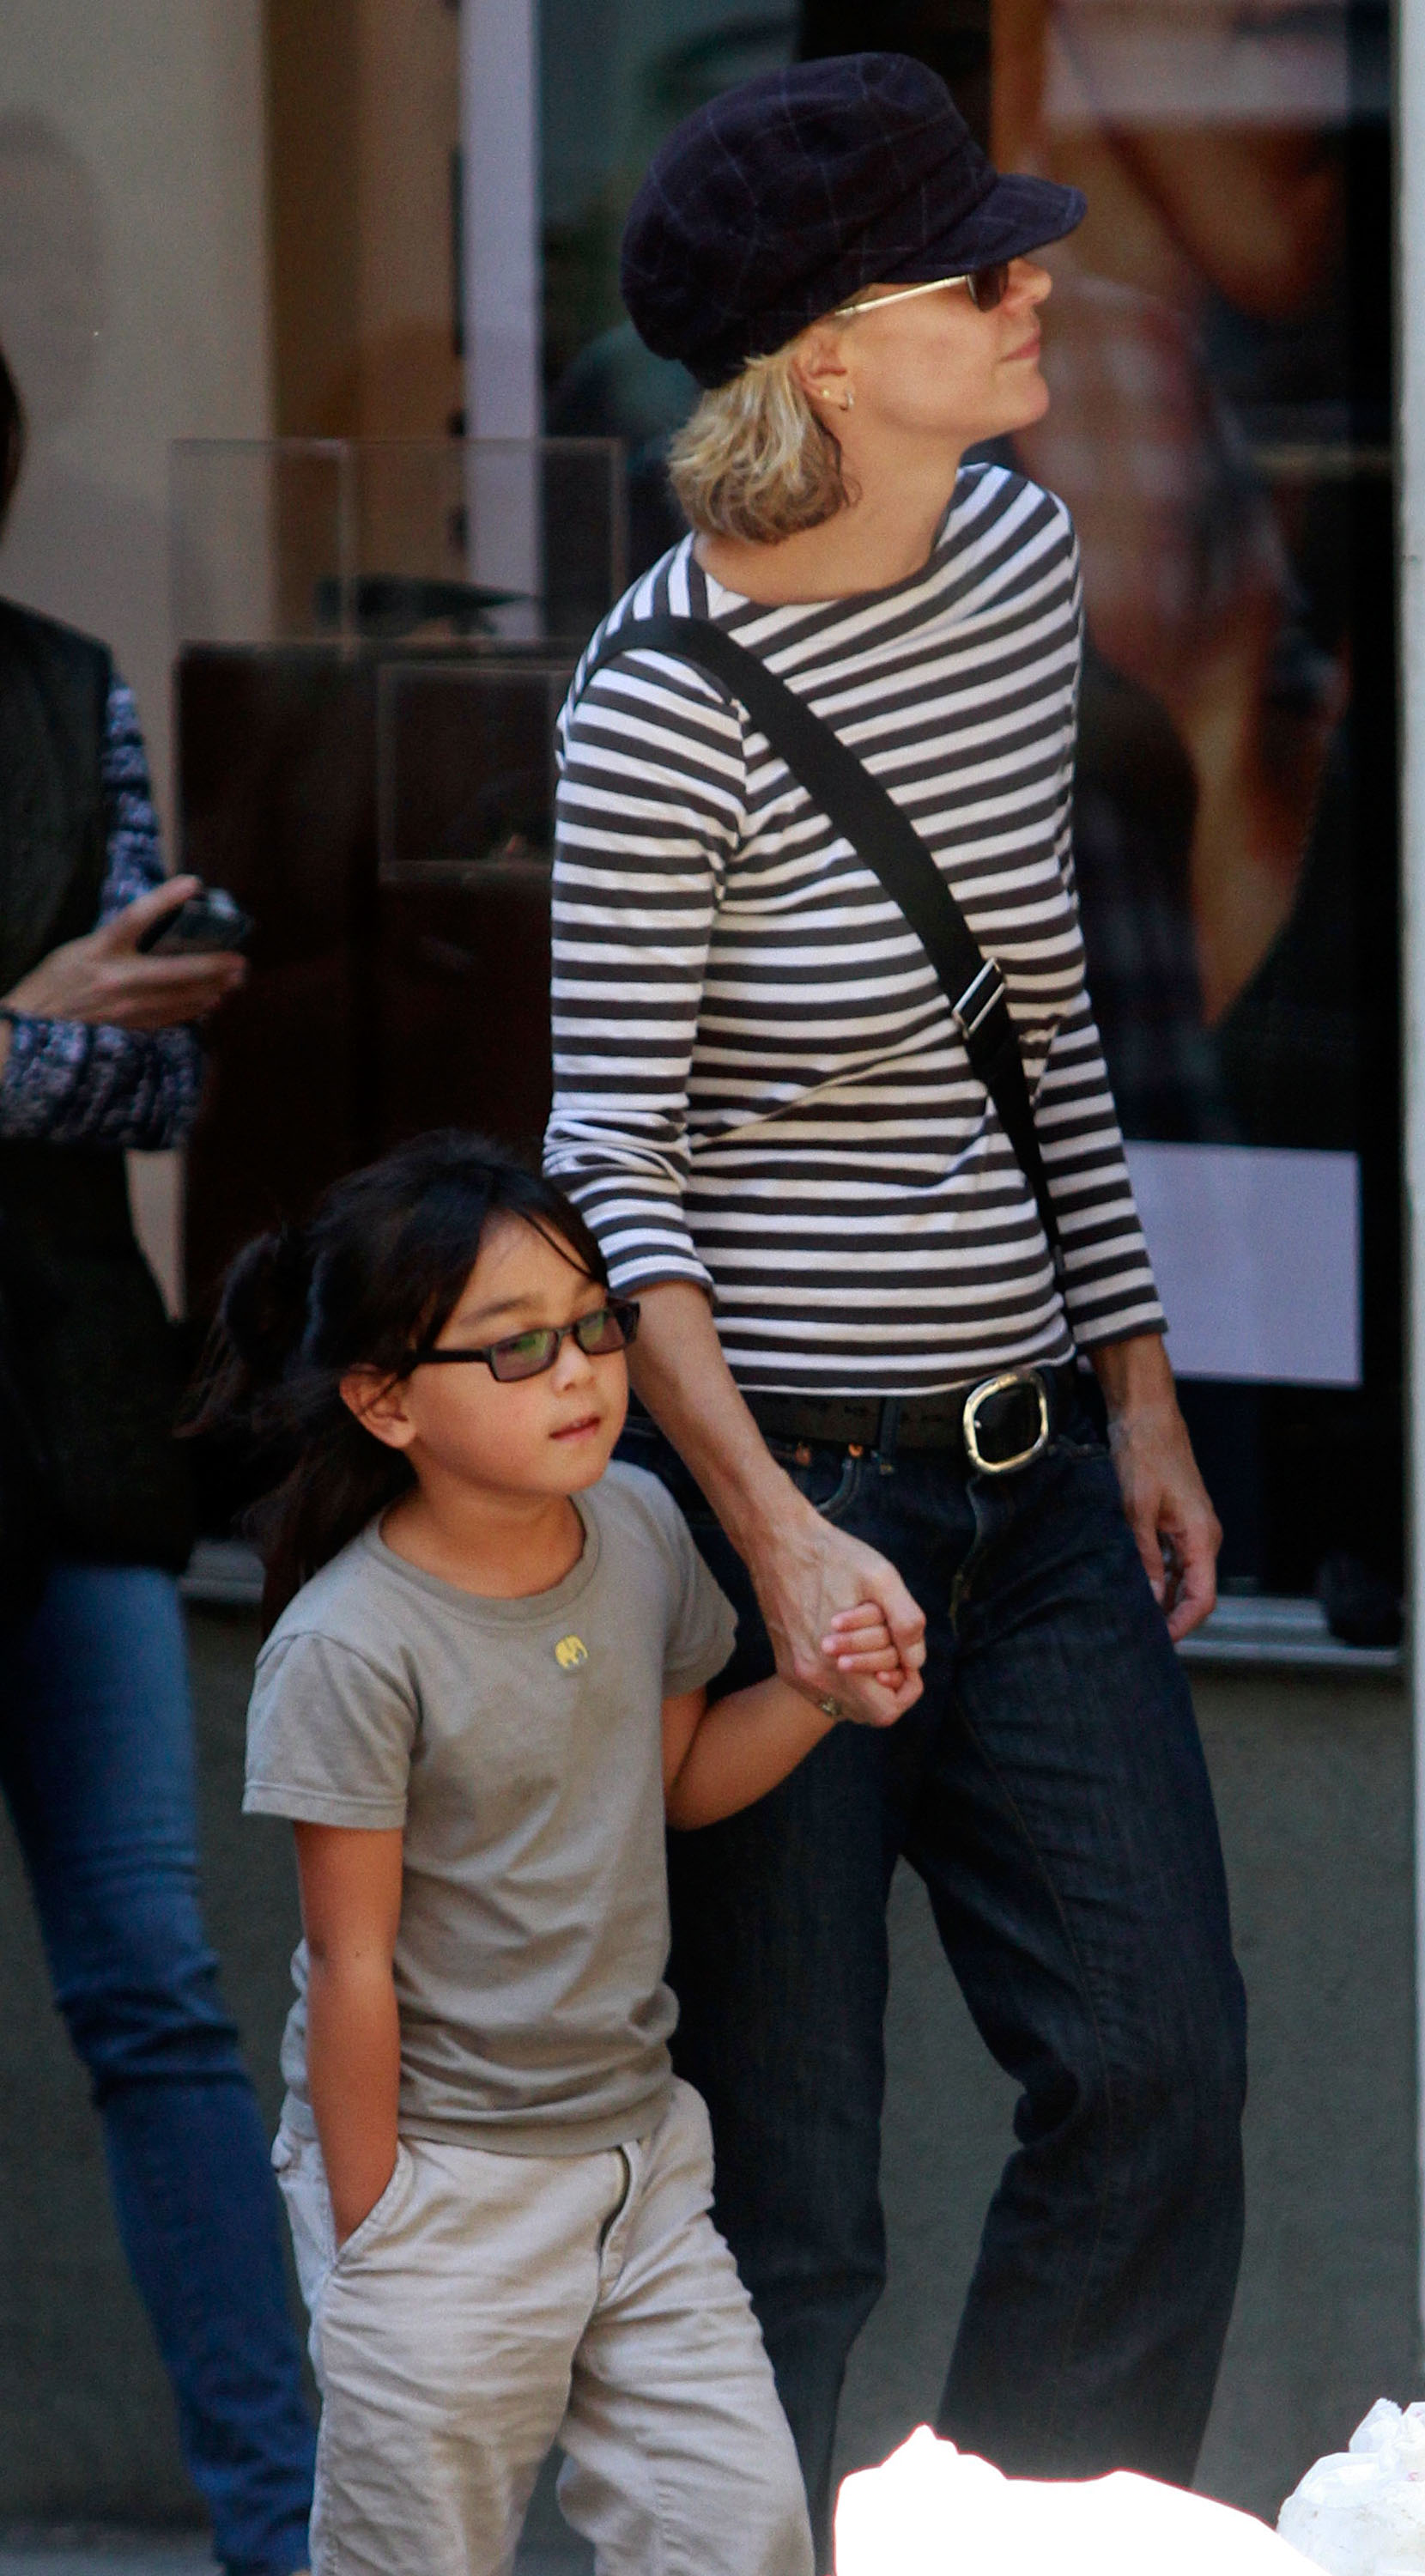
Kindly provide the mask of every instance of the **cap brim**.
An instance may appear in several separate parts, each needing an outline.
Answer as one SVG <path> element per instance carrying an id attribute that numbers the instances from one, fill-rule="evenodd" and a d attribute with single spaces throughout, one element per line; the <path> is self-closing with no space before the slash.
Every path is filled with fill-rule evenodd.
<path id="1" fill-rule="evenodd" d="M 1025 174 L 999 175 L 982 201 L 911 256 L 885 272 L 885 284 L 921 282 L 1010 260 L 1062 239 L 1079 225 L 1086 212 L 1086 198 L 1079 189 Z"/>

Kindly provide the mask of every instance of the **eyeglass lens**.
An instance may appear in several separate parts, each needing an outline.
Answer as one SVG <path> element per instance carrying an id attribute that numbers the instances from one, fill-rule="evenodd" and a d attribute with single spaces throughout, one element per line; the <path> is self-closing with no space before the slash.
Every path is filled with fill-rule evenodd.
<path id="1" fill-rule="evenodd" d="M 492 1372 L 501 1382 L 515 1381 L 546 1372 L 554 1365 L 563 1335 L 555 1328 L 545 1326 L 493 1344 L 489 1355 Z M 580 1319 L 569 1330 L 586 1356 L 610 1355 L 628 1346 L 633 1337 L 631 1309 L 609 1304 Z"/>
<path id="2" fill-rule="evenodd" d="M 972 272 L 968 279 L 968 290 L 972 301 L 980 311 L 994 310 L 1003 299 L 1009 282 L 1009 262 L 998 262 Z"/>

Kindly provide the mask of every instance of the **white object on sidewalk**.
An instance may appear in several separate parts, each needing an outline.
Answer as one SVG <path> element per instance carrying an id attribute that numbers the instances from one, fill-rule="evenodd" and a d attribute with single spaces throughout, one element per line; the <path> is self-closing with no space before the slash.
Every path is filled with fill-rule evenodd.
<path id="1" fill-rule="evenodd" d="M 1384 2398 L 1376 2402 L 1352 2436 L 1347 2452 L 1328 2455 L 1316 2462 L 1281 2509 L 1278 2531 L 1315 2566 L 1335 2576 L 1414 2576 L 1425 2569 L 1425 2404 L 1415 2403 L 1405 2409 Z"/>
<path id="2" fill-rule="evenodd" d="M 921 2427 L 879 2468 L 850 2476 L 841 2485 L 835 2518 L 835 2576 L 1146 2576 L 1308 2576 L 1297 2552 L 1252 2516 L 1126 2471 L 1083 2483 L 1014 2480 Z"/>

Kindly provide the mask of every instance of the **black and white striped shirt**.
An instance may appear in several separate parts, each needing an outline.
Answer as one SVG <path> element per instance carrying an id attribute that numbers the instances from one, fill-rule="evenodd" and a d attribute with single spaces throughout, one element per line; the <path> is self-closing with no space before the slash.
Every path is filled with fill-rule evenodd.
<path id="1" fill-rule="evenodd" d="M 1067 1258 L 1067 1322 L 1032 1196 L 968 1059 L 929 960 L 902 916 L 723 688 L 687 663 L 638 651 L 572 690 L 561 721 L 554 927 L 555 1092 L 545 1162 L 597 1231 L 618 1288 L 683 1277 L 711 1287 L 725 1356 L 745 1388 L 923 1393 L 1026 1359 L 1058 1360 L 1081 1347 L 1163 1325 L 1087 995 L 1070 849 L 1070 806 L 1081 618 L 1076 542 L 1064 505 L 1014 473 L 984 465 L 964 470 L 927 566 L 889 589 L 851 599 L 765 608 L 705 577 L 686 540 L 622 598 L 600 631 L 656 610 L 714 618 L 788 681 L 888 785 L 947 874 L 977 940 L 1005 974 Z"/>

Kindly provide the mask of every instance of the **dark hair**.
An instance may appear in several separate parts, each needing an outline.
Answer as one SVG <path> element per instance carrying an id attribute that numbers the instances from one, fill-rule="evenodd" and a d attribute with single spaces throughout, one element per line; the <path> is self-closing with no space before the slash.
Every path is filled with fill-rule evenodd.
<path id="1" fill-rule="evenodd" d="M 10 501 L 19 479 L 26 443 L 25 417 L 17 386 L 2 349 L 0 349 L 0 529 L 4 524 Z"/>
<path id="2" fill-rule="evenodd" d="M 364 1429 L 340 1397 L 341 1379 L 358 1366 L 403 1374 L 408 1351 L 439 1334 L 458 1302 L 491 1220 L 508 1217 L 529 1224 L 600 1286 L 608 1285 L 603 1255 L 587 1224 L 556 1187 L 477 1136 L 449 1129 L 427 1134 L 330 1187 L 305 1228 L 284 1226 L 245 1246 L 227 1274 L 188 1431 L 246 1436 L 272 1457 L 280 1479 L 245 1520 L 265 1560 L 264 1620 L 269 1627 L 297 1590 L 414 1480 L 408 1461 Z"/>

